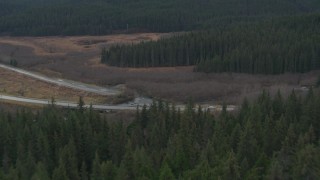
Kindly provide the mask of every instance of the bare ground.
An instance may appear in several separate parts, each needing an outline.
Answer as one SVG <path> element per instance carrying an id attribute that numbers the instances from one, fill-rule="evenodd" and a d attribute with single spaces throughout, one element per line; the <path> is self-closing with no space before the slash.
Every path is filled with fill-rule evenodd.
<path id="1" fill-rule="evenodd" d="M 147 34 L 114 35 L 106 36 L 57 37 L 40 37 L 36 38 L 30 37 L 0 37 L 0 62 L 7 63 L 12 59 L 17 59 L 19 67 L 39 72 L 47 75 L 103 85 L 111 85 L 124 84 L 131 90 L 141 93 L 141 94 L 158 98 L 162 98 L 173 101 L 184 102 L 190 99 L 198 102 L 209 101 L 235 103 L 240 102 L 244 97 L 253 98 L 263 90 L 269 90 L 272 94 L 280 90 L 285 94 L 289 93 L 294 89 L 302 93 L 301 86 L 307 86 L 314 85 L 320 73 L 320 71 L 316 71 L 304 74 L 288 74 L 272 76 L 240 74 L 231 73 L 217 74 L 193 73 L 193 67 L 161 68 L 138 68 L 140 69 L 110 67 L 100 63 L 100 52 L 103 47 L 107 48 L 115 44 L 127 44 L 136 43 L 142 41 L 156 40 L 162 37 L 169 36 L 168 34 L 145 33 Z"/>
<path id="2" fill-rule="evenodd" d="M 103 96 L 76 90 L 47 83 L 13 72 L 5 69 L 1 69 L 0 74 L 0 93 L 3 94 L 12 95 L 21 97 L 25 97 L 39 99 L 44 99 L 53 98 L 57 100 L 61 100 L 65 101 L 76 102 L 79 100 L 79 96 L 83 96 L 85 103 L 90 104 L 97 104 L 106 102 L 109 98 L 107 96 Z"/>

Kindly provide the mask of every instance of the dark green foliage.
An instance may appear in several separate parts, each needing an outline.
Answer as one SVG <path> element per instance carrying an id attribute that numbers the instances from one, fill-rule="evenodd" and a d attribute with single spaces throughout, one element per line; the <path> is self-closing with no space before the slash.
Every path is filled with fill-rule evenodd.
<path id="1" fill-rule="evenodd" d="M 26 111 L 20 111 L 15 114 L 0 112 L 0 179 L 30 179 L 34 180 L 43 179 L 63 180 L 112 179 L 203 179 L 320 179 L 320 148 L 319 117 L 320 97 L 317 92 L 311 90 L 305 98 L 298 98 L 294 92 L 286 99 L 279 93 L 273 99 L 266 91 L 253 103 L 244 102 L 239 112 L 231 113 L 224 111 L 217 116 L 199 108 L 195 108 L 190 104 L 181 112 L 163 102 L 155 102 L 149 109 L 145 108 L 137 112 L 135 120 L 127 124 L 123 124 L 120 120 L 110 124 L 103 118 L 91 110 L 61 110 L 51 105 L 36 114 Z"/>
<path id="2" fill-rule="evenodd" d="M 31 179 L 32 180 L 50 180 L 49 175 L 45 166 L 42 162 L 38 162 L 38 163 L 35 170 L 33 175 Z"/>
<path id="3" fill-rule="evenodd" d="M 80 112 L 83 112 L 85 107 L 84 108 L 85 104 L 83 100 L 83 97 L 81 96 L 79 97 L 78 108 Z"/>
<path id="4" fill-rule="evenodd" d="M 175 178 L 170 168 L 166 162 L 164 162 L 164 163 L 161 169 L 160 168 L 160 173 L 159 180 L 174 180 Z"/>
<path id="5" fill-rule="evenodd" d="M 16 67 L 18 66 L 18 64 L 17 60 L 13 59 L 10 60 L 10 65 Z"/>
<path id="6" fill-rule="evenodd" d="M 204 28 L 233 23 L 237 23 L 241 21 L 253 21 L 257 19 L 287 15 L 316 12 L 320 10 L 320 2 L 316 0 L 220 0 L 117 0 L 14 0 L 1 0 L 0 5 L 0 33 L 15 35 L 31 35 L 35 36 L 44 35 L 70 35 L 89 34 L 93 35 L 108 34 L 118 32 L 161 32 L 184 31 Z"/>
<path id="7" fill-rule="evenodd" d="M 259 74 L 279 74 L 287 72 L 301 73 L 320 68 L 320 14 L 312 15 L 288 17 L 287 18 L 273 19 L 258 23 L 251 23 L 242 25 L 217 27 L 209 31 L 188 33 L 186 34 L 160 40 L 156 42 L 145 42 L 135 45 L 120 45 L 112 47 L 108 50 L 102 50 L 101 62 L 114 66 L 125 67 L 146 67 L 169 66 L 184 66 L 195 65 L 195 71 L 207 72 L 231 72 Z"/>
<path id="8" fill-rule="evenodd" d="M 320 76 L 318 76 L 316 84 L 317 88 L 318 87 L 320 86 Z"/>

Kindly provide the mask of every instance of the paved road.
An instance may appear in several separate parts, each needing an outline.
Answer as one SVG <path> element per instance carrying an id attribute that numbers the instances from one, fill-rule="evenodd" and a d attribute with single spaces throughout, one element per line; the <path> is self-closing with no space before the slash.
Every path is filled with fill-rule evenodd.
<path id="1" fill-rule="evenodd" d="M 93 110 L 101 110 L 105 111 L 112 110 L 136 110 L 137 107 L 142 108 L 146 104 L 148 108 L 149 107 L 151 102 L 149 99 L 145 100 L 142 99 L 144 98 L 138 97 L 133 101 L 128 103 L 116 105 L 92 105 Z M 3 100 L 17 102 L 36 105 L 49 105 L 51 104 L 51 100 L 40 99 L 36 99 L 19 97 L 3 95 L 0 95 L 0 101 Z M 55 102 L 55 105 L 66 108 L 77 108 L 78 104 L 70 102 L 66 102 L 58 101 L 59 102 Z M 218 112 L 222 111 L 222 106 L 220 105 L 212 105 L 210 106 L 202 106 L 203 110 L 209 110 L 212 112 Z M 234 111 L 238 109 L 238 107 L 234 105 L 230 105 L 228 106 L 227 107 L 227 111 Z M 186 110 L 185 109 L 185 105 L 178 105 L 175 107 L 181 110 L 182 111 Z M 91 106 L 89 105 L 85 105 L 85 108 L 89 108 Z M 197 107 L 194 109 L 197 110 Z"/>
<path id="2" fill-rule="evenodd" d="M 115 89 L 110 88 L 106 88 L 93 85 L 86 84 L 69 80 L 63 79 L 50 78 L 43 75 L 20 69 L 5 65 L 1 64 L 0 63 L 0 68 L 1 68 L 13 71 L 30 77 L 49 83 L 55 84 L 57 85 L 71 88 L 84 91 L 98 94 L 103 95 L 116 95 L 120 93 L 120 91 Z"/>
<path id="3" fill-rule="evenodd" d="M 26 98 L 11 96 L 4 95 L 0 95 L 0 100 L 4 100 L 17 102 L 30 104 L 37 105 L 47 105 L 51 104 L 51 100 L 36 99 Z M 137 105 L 122 104 L 124 105 L 92 105 L 93 109 L 98 110 L 136 110 Z M 76 108 L 78 105 L 79 104 L 68 102 L 55 102 L 55 105 L 67 108 Z M 91 106 L 89 105 L 85 105 L 86 108 L 88 108 Z"/>
<path id="4" fill-rule="evenodd" d="M 120 91 L 116 89 L 100 87 L 64 79 L 59 79 L 51 78 L 35 73 L 20 69 L 5 65 L 0 64 L 0 68 L 6 69 L 40 80 L 49 83 L 55 84 L 61 86 L 67 87 L 93 93 L 104 95 L 116 95 L 120 93 Z M 138 106 L 142 107 L 145 103 L 148 107 L 152 103 L 151 99 L 143 97 L 138 97 L 133 101 L 125 104 L 115 105 L 93 105 L 93 109 L 98 110 L 136 110 L 137 105 Z M 11 96 L 4 95 L 0 95 L 0 100 L 12 101 L 30 104 L 47 105 L 51 103 L 50 100 L 36 99 L 27 98 Z M 56 106 L 75 108 L 79 105 L 71 102 L 55 102 Z M 218 111 L 222 111 L 222 106 L 218 105 L 211 105 L 204 108 L 203 106 L 204 110 Z M 233 111 L 238 108 L 236 106 L 230 105 L 227 107 L 227 111 Z M 176 107 L 184 111 L 184 104 Z M 87 104 L 86 107 L 90 107 Z"/>

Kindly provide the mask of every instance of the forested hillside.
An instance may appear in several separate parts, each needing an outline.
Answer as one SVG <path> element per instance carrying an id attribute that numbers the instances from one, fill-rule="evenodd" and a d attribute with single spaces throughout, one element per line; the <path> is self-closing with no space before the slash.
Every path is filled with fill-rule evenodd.
<path id="1" fill-rule="evenodd" d="M 112 66 L 127 67 L 146 67 L 169 66 L 183 66 L 196 65 L 195 71 L 210 72 L 229 72 L 271 74 L 278 74 L 286 72 L 299 72 L 301 73 L 320 68 L 320 14 L 313 14 L 315 15 L 298 16 L 269 20 L 257 23 L 253 23 L 221 27 L 220 26 L 207 31 L 195 32 L 164 39 L 154 42 L 145 42 L 135 45 L 119 45 L 103 51 L 101 61 Z"/>
<path id="2" fill-rule="evenodd" d="M 161 101 L 153 104 L 149 110 L 145 108 L 137 113 L 134 121 L 127 124 L 118 119 L 109 120 L 90 110 L 68 110 L 64 112 L 54 107 L 48 107 L 35 114 L 28 111 L 20 111 L 15 114 L 0 112 L 0 179 L 39 179 L 44 180 L 51 179 L 55 180 L 100 179 L 159 179 L 163 180 L 178 179 L 301 179 L 320 179 L 320 110 L 320 96 L 311 90 L 305 99 L 297 97 L 294 92 L 286 99 L 279 93 L 272 99 L 265 91 L 253 104 L 244 101 L 239 112 L 229 113 L 224 110 L 217 116 L 200 109 L 194 110 L 191 103 L 182 112 Z"/>
<path id="3" fill-rule="evenodd" d="M 287 15 L 296 15 L 305 13 L 318 12 L 320 9 L 320 1 L 316 0 L 137 0 L 43 0 L 1 0 L 0 5 L 0 34 L 19 35 L 31 35 L 35 36 L 44 35 L 73 35 L 88 34 L 95 35 L 108 34 L 118 32 L 146 32 L 150 31 L 155 32 L 185 31 L 204 28 L 233 23 L 237 23 L 241 21 L 253 21 L 257 19 Z"/>

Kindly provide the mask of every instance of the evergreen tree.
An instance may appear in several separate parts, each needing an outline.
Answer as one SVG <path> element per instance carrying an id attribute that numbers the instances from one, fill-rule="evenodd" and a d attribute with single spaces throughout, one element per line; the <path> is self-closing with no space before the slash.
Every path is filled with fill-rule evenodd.
<path id="1" fill-rule="evenodd" d="M 320 152 L 319 147 L 314 147 L 314 146 L 310 144 L 308 145 L 307 145 L 302 149 L 296 153 L 295 165 L 294 166 L 292 171 L 293 173 L 293 179 L 318 179 L 320 176 Z"/>
<path id="2" fill-rule="evenodd" d="M 224 172 L 224 179 L 240 179 L 240 168 L 237 162 L 236 155 L 235 157 L 234 151 L 233 153 L 232 151 L 228 153 L 228 158 L 225 163 Z"/>
<path id="3" fill-rule="evenodd" d="M 85 163 L 86 162 L 82 162 L 80 173 L 81 180 L 88 180 L 88 176 L 87 167 Z"/>
<path id="4" fill-rule="evenodd" d="M 36 168 L 35 172 L 32 177 L 31 180 L 50 180 L 49 176 L 44 164 L 42 162 L 38 162 Z"/>
<path id="5" fill-rule="evenodd" d="M 83 112 L 85 107 L 84 108 L 85 104 L 83 100 L 83 97 L 81 96 L 79 96 L 78 108 L 80 112 Z"/>
<path id="6" fill-rule="evenodd" d="M 60 158 L 59 162 L 59 166 L 58 167 L 54 169 L 52 177 L 52 180 L 69 180 L 69 178 L 68 178 L 66 170 L 65 165 L 62 159 Z"/>
<path id="7" fill-rule="evenodd" d="M 320 100 L 318 90 L 314 89 L 307 96 L 299 97 L 293 92 L 288 98 L 282 97 L 280 93 L 273 99 L 266 91 L 253 102 L 245 101 L 239 111 L 233 112 L 224 111 L 216 115 L 204 111 L 189 104 L 183 111 L 175 110 L 167 104 L 162 102 L 156 102 L 151 107 L 137 112 L 136 120 L 124 123 L 120 120 L 109 122 L 107 118 L 100 118 L 104 116 L 93 111 L 83 111 L 70 109 L 64 110 L 49 106 L 35 113 L 25 110 L 19 110 L 15 113 L 0 112 L 0 136 L 1 150 L 0 179 L 56 179 L 60 180 L 71 179 L 199 179 L 319 179 L 319 152 L 320 138 L 316 123 L 319 115 L 318 109 Z M 134 141 L 135 137 L 131 136 L 138 125 L 143 135 L 142 141 Z M 145 128 L 141 129 L 141 119 L 144 115 L 146 119 Z"/>
<path id="8" fill-rule="evenodd" d="M 174 180 L 176 179 L 173 174 L 170 168 L 166 162 L 162 165 L 160 172 L 159 180 L 160 179 L 161 180 Z"/>
<path id="9" fill-rule="evenodd" d="M 216 27 L 206 31 L 199 31 L 184 34 L 149 42 L 142 42 L 137 44 L 112 46 L 108 50 L 103 49 L 101 57 L 101 62 L 112 66 L 127 67 L 149 67 L 186 66 L 195 65 L 194 70 L 207 73 L 214 72 L 214 73 L 229 72 L 257 74 L 281 74 L 286 72 L 299 73 L 303 73 L 320 68 L 319 57 L 315 52 L 320 47 L 318 35 L 319 23 L 316 23 L 319 15 L 300 16 L 298 24 L 296 17 L 282 18 L 273 21 L 267 20 L 260 22 L 224 26 L 222 27 Z M 299 31 L 293 28 L 293 24 L 299 26 Z"/>
<path id="10" fill-rule="evenodd" d="M 93 160 L 92 170 L 91 179 L 94 180 L 98 180 L 102 179 L 101 171 L 101 167 L 100 160 L 98 153 L 96 151 L 94 162 Z"/>
<path id="11" fill-rule="evenodd" d="M 108 162 L 103 162 L 101 165 L 101 171 L 102 177 L 106 178 L 107 176 L 107 178 L 112 180 L 113 179 L 114 179 L 117 173 L 117 167 L 115 167 L 111 161 L 106 161 Z"/>

